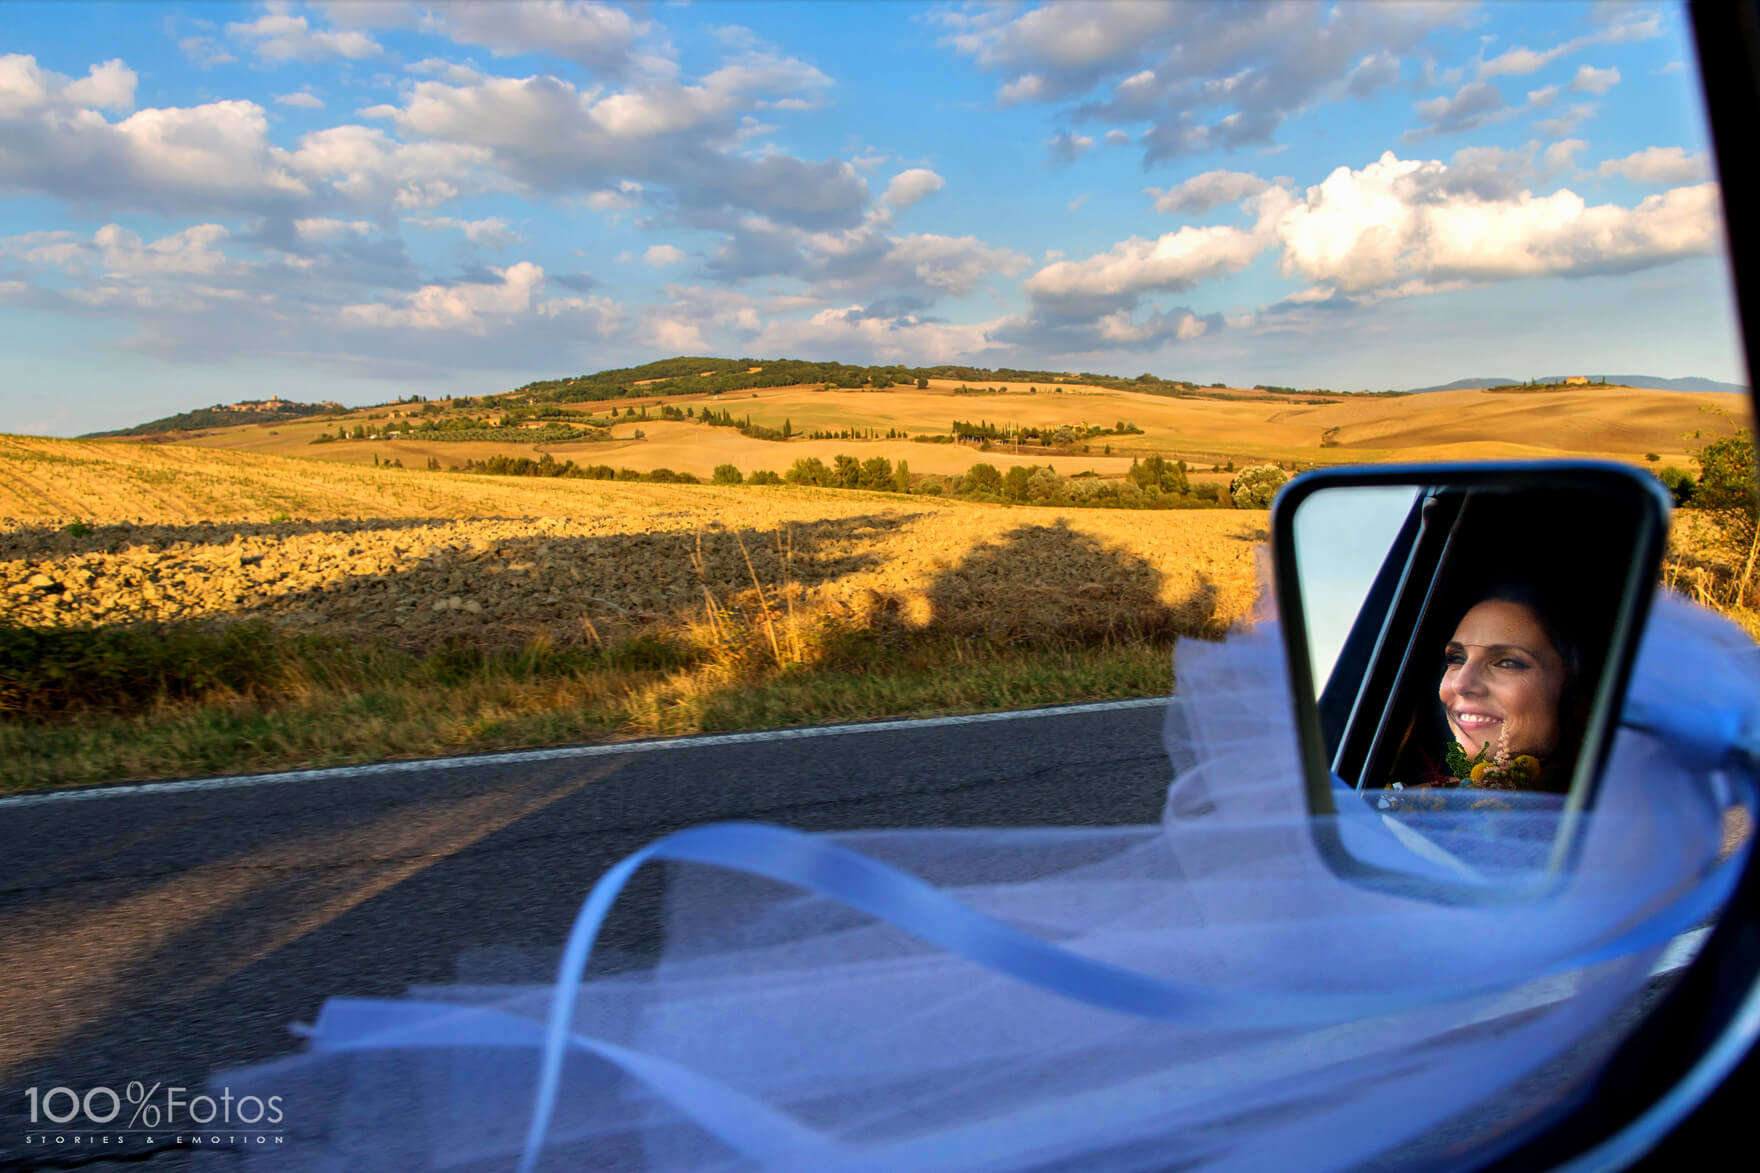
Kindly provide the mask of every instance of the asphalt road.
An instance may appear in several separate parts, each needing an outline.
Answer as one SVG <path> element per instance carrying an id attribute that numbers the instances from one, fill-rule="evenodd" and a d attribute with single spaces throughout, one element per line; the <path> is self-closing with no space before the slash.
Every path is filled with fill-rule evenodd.
<path id="1" fill-rule="evenodd" d="M 138 1080 L 199 1089 L 209 1072 L 297 1051 L 288 1024 L 311 1020 L 327 995 L 398 996 L 410 985 L 455 981 L 459 957 L 483 948 L 558 949 L 581 899 L 606 867 L 664 833 L 708 820 L 757 819 L 808 830 L 902 827 L 1144 824 L 1158 820 L 1170 770 L 1160 747 L 1160 707 L 1137 706 L 946 723 L 901 723 L 798 738 L 722 739 L 588 756 L 321 775 L 263 784 L 126 790 L 102 797 L 0 806 L 0 1169 L 65 1167 L 73 1153 L 26 1149 L 28 1089 L 116 1087 Z M 660 879 L 639 874 L 601 935 L 602 953 L 651 957 L 657 942 Z M 91 1150 L 76 1159 L 97 1169 L 140 1167 L 141 1152 Z M 174 1150 L 143 1161 L 152 1170 L 180 1168 L 184 1156 Z"/>

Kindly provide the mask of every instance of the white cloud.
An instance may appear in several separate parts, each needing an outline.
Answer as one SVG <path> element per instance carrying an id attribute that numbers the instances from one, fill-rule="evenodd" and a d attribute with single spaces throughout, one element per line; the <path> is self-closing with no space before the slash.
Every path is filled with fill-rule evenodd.
<path id="1" fill-rule="evenodd" d="M 1147 193 L 1156 197 L 1154 207 L 1157 212 L 1170 213 L 1201 214 L 1220 204 L 1234 203 L 1259 194 L 1271 186 L 1269 182 L 1253 174 L 1224 170 L 1213 170 L 1193 177 L 1170 189 L 1148 188 Z"/>
<path id="2" fill-rule="evenodd" d="M 289 169 L 287 156 L 267 142 L 268 119 L 262 107 L 250 101 L 221 101 L 199 106 L 140 110 L 115 123 L 80 101 L 100 101 L 114 106 L 132 97 L 133 74 L 116 62 L 93 68 L 87 80 L 72 83 L 39 69 L 31 56 L 0 56 L 0 189 L 40 193 L 83 204 L 211 215 L 228 211 L 287 207 L 311 198 L 311 189 Z"/>
<path id="3" fill-rule="evenodd" d="M 481 81 L 486 75 L 470 65 L 448 61 L 442 58 L 430 57 L 405 66 L 406 72 L 426 77 L 433 77 L 454 85 L 472 85 Z"/>
<path id="4" fill-rule="evenodd" d="M 634 19 L 627 11 L 606 4 L 552 0 L 530 0 L 517 4 L 502 2 L 453 2 L 425 11 L 422 23 L 424 30 L 443 35 L 458 43 L 487 47 L 496 58 L 533 53 L 566 59 L 596 70 L 617 74 L 636 67 L 665 73 L 671 67 L 664 45 L 648 55 L 635 51 L 639 40 L 654 30 L 651 24 Z"/>
<path id="5" fill-rule="evenodd" d="M 980 70 L 1000 75 L 996 98 L 1002 106 L 1030 102 L 1071 102 L 1067 113 L 1075 122 L 1147 127 L 1138 138 L 1148 163 L 1211 150 L 1270 145 L 1286 117 L 1321 102 L 1369 95 L 1399 77 L 1399 54 L 1416 48 L 1435 28 L 1468 19 L 1465 9 L 1435 4 L 1330 5 L 1303 3 L 1233 5 L 1087 0 L 1082 3 L 940 9 L 931 19 L 950 30 L 943 43 L 972 60 Z M 1078 133 L 1053 142 L 1061 159 L 1076 153 Z"/>
<path id="6" fill-rule="evenodd" d="M 1597 168 L 1597 173 L 1604 177 L 1620 175 L 1638 183 L 1669 184 L 1694 183 L 1709 179 L 1711 172 L 1709 161 L 1704 152 L 1689 154 L 1682 148 L 1678 147 L 1650 147 L 1622 158 L 1603 161 Z"/>
<path id="7" fill-rule="evenodd" d="M 278 95 L 274 99 L 277 104 L 304 109 L 322 109 L 326 107 L 323 100 L 308 92 L 300 91 L 286 94 Z"/>
<path id="8" fill-rule="evenodd" d="M 644 264 L 658 268 L 679 263 L 687 259 L 689 255 L 671 244 L 658 244 L 648 248 L 643 255 Z"/>
<path id="9" fill-rule="evenodd" d="M 1534 73 L 1562 57 L 1594 45 L 1630 43 L 1660 37 L 1663 33 L 1660 14 L 1651 10 L 1628 10 L 1615 13 L 1613 21 L 1602 28 L 1579 36 L 1543 51 L 1537 51 L 1524 47 L 1515 47 L 1479 65 L 1478 72 L 1481 78 L 1505 75 L 1524 75 Z"/>
<path id="10" fill-rule="evenodd" d="M 1552 118 L 1535 121 L 1533 125 L 1538 132 L 1548 138 L 1563 138 L 1571 135 L 1586 121 L 1596 113 L 1598 106 L 1593 103 L 1578 103 L 1565 108 Z"/>
<path id="11" fill-rule="evenodd" d="M 1582 65 L 1570 84 L 1571 90 L 1596 95 L 1603 95 L 1621 80 L 1621 76 L 1617 68 L 1600 69 L 1587 65 Z"/>
<path id="12" fill-rule="evenodd" d="M 1069 211 L 1073 213 L 1077 212 L 1086 203 L 1090 196 L 1090 193 L 1082 193 L 1068 202 L 1067 206 Z"/>
<path id="13" fill-rule="evenodd" d="M 1153 240 L 1134 237 L 1116 244 L 1110 250 L 1081 261 L 1059 261 L 1043 267 L 1023 284 L 1024 290 L 1038 303 L 1063 303 L 1121 308 L 1133 303 L 1138 296 L 1147 292 L 1184 290 L 1208 279 L 1241 270 L 1265 249 L 1269 241 L 1259 232 L 1224 226 L 1184 227 Z"/>
<path id="14" fill-rule="evenodd" d="M 488 153 L 499 172 L 530 190 L 548 193 L 607 191 L 623 179 L 668 188 L 682 219 L 730 208 L 752 209 L 793 222 L 825 227 L 859 222 L 869 191 L 851 164 L 833 159 L 814 164 L 779 152 L 748 154 L 736 149 L 750 129 L 743 117 L 763 96 L 825 85 L 830 80 L 813 67 L 791 59 L 761 58 L 728 64 L 690 85 L 658 80 L 620 91 L 582 90 L 556 77 L 489 78 L 468 87 L 423 80 L 414 84 L 401 107 L 370 110 L 370 115 L 391 117 L 405 136 L 468 147 Z"/>
<path id="15" fill-rule="evenodd" d="M 896 209 L 908 208 L 934 192 L 941 190 L 945 185 L 944 179 L 934 171 L 922 168 L 913 168 L 902 172 L 892 178 L 880 199 L 882 203 Z"/>
<path id="16" fill-rule="evenodd" d="M 557 319 L 583 315 L 593 318 L 602 332 L 611 328 L 616 304 L 605 298 L 538 298 L 546 277 L 542 267 L 523 261 L 508 267 L 490 270 L 499 281 L 428 285 L 398 299 L 341 306 L 335 317 L 342 327 L 425 332 L 447 331 L 476 335 L 514 328 L 535 318 Z"/>
<path id="17" fill-rule="evenodd" d="M 232 265 L 218 247 L 231 236 L 227 228 L 216 224 L 197 225 L 145 244 L 139 235 L 111 223 L 97 230 L 93 239 L 101 251 L 103 266 L 109 275 L 137 277 L 170 274 L 215 276 L 225 271 Z"/>
<path id="18" fill-rule="evenodd" d="M 363 235 L 372 231 L 372 224 L 367 221 L 348 221 L 327 217 L 310 217 L 294 220 L 294 228 L 300 237 L 312 240 L 327 240 L 351 234 Z"/>
<path id="19" fill-rule="evenodd" d="M 305 134 L 296 150 L 287 156 L 288 165 L 299 174 L 327 181 L 333 191 L 361 207 L 409 209 L 432 207 L 466 194 L 503 186 L 485 174 L 492 157 L 487 148 L 443 142 L 399 143 L 378 129 L 355 125 L 343 125 Z"/>
<path id="20" fill-rule="evenodd" d="M 373 39 L 358 31 L 313 30 L 304 16 L 290 15 L 284 5 L 275 5 L 252 23 L 233 22 L 226 26 L 226 34 L 235 41 L 246 44 L 259 60 L 278 63 L 293 61 L 310 63 L 339 57 L 358 60 L 379 55 L 383 50 Z"/>
<path id="21" fill-rule="evenodd" d="M 444 217 L 411 219 L 409 222 L 420 227 L 439 230 L 455 230 L 463 233 L 469 242 L 490 248 L 501 249 L 523 243 L 523 238 L 499 218 L 489 218 L 473 221 Z"/>
<path id="22" fill-rule="evenodd" d="M 911 315 L 875 314 L 869 306 L 852 304 L 822 309 L 805 319 L 771 320 L 749 342 L 753 351 L 849 361 L 848 356 L 873 362 L 915 363 L 960 360 L 1005 347 L 1009 344 L 991 336 L 999 322 L 955 324 L 926 321 Z"/>
<path id="23" fill-rule="evenodd" d="M 1447 192 L 1448 167 L 1441 163 L 1400 160 L 1390 152 L 1358 171 L 1342 166 L 1276 218 L 1282 271 L 1346 295 L 1390 296 L 1432 291 L 1449 285 L 1541 276 L 1577 276 L 1633 270 L 1720 248 L 1720 210 L 1715 184 L 1700 184 L 1648 197 L 1634 208 L 1589 204 L 1567 188 L 1542 197 L 1525 190 L 1506 198 L 1486 199 L 1469 192 Z"/>
<path id="24" fill-rule="evenodd" d="M 70 112 L 82 109 L 128 110 L 132 108 L 137 77 L 119 58 L 89 67 L 87 77 L 75 79 L 40 68 L 34 56 L 15 54 L 0 55 L 0 119 L 51 111 Z"/>
<path id="25" fill-rule="evenodd" d="M 630 210 L 640 205 L 643 185 L 634 181 L 622 180 L 614 187 L 590 193 L 586 198 L 587 205 L 594 210 L 604 212 L 617 212 Z"/>
<path id="26" fill-rule="evenodd" d="M 1574 165 L 1576 152 L 1587 149 L 1588 143 L 1581 139 L 1568 139 L 1550 144 L 1545 150 L 1542 160 L 1543 167 L 1549 172 L 1559 172 L 1570 168 Z"/>
<path id="27" fill-rule="evenodd" d="M 1132 141 L 1127 131 L 1115 128 L 1107 131 L 1104 137 L 1106 142 L 1111 145 L 1127 145 Z"/>

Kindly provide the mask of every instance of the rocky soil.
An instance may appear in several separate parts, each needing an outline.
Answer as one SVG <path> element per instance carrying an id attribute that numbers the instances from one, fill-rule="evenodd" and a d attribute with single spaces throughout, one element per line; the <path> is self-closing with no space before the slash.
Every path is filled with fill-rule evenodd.
<path id="1" fill-rule="evenodd" d="M 1264 540 L 1264 514 L 1241 512 L 1119 513 L 1032 508 L 962 507 L 851 495 L 836 502 L 804 497 L 790 511 L 770 503 L 735 531 L 703 510 L 655 510 L 640 518 L 601 511 L 592 516 L 111 525 L 63 527 L 17 524 L 0 534 L 0 621 L 53 626 L 249 618 L 422 648 L 456 636 L 481 644 L 522 641 L 541 632 L 568 643 L 704 621 L 711 607 L 753 615 L 760 599 L 774 610 L 867 619 L 882 613 L 902 623 L 994 631 L 1147 629 L 1217 631 L 1246 612 L 1256 591 L 1255 550 Z"/>

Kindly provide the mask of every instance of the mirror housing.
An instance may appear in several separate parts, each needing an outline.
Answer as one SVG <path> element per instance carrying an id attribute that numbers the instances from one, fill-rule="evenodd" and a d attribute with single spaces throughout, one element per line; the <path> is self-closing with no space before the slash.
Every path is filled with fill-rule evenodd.
<path id="1" fill-rule="evenodd" d="M 1544 871 L 1553 875 L 1569 868 L 1580 815 L 1593 805 L 1665 548 L 1670 500 L 1656 478 L 1620 464 L 1573 462 L 1358 467 L 1305 473 L 1288 484 L 1273 503 L 1271 524 L 1275 582 L 1309 812 L 1313 818 L 1322 854 L 1337 874 L 1377 886 L 1408 885 L 1375 840 L 1467 877 L 1474 871 L 1410 827 L 1414 810 L 1497 808 L 1547 813 L 1556 830 Z"/>

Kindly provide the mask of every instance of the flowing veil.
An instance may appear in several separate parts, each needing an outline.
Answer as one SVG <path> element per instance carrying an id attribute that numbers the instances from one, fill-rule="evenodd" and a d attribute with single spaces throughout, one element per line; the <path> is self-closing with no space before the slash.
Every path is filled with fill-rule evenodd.
<path id="1" fill-rule="evenodd" d="M 1143 827 L 895 831 L 810 835 L 747 823 L 696 828 L 665 838 L 613 870 L 589 898 L 551 981 L 509 954 L 463 958 L 455 985 L 411 989 L 404 999 L 330 998 L 295 1056 L 215 1076 L 235 1094 L 282 1095 L 288 1143 L 223 1158 L 266 1169 L 949 1170 L 1215 1170 L 1475 1167 L 1594 1071 L 1670 940 L 1716 913 L 1746 853 L 1725 850 L 1724 815 L 1737 799 L 1752 808 L 1746 783 L 1646 732 L 1621 731 L 1572 871 L 1540 900 L 1449 903 L 1370 889 L 1339 879 L 1319 856 L 1303 797 L 1276 620 L 1268 618 L 1220 643 L 1182 642 L 1163 734 L 1173 774 L 1162 823 Z M 1338 834 L 1414 883 L 1467 876 L 1491 892 L 1543 876 L 1559 806 L 1515 798 L 1499 811 L 1452 806 L 1389 817 L 1360 802 L 1340 805 Z M 1724 620 L 1672 598 L 1655 603 L 1631 689 L 1632 700 L 1717 710 L 1744 734 L 1760 725 L 1760 652 Z M 636 866 L 668 868 L 665 948 L 651 967 L 583 979 L 597 922 Z"/>

